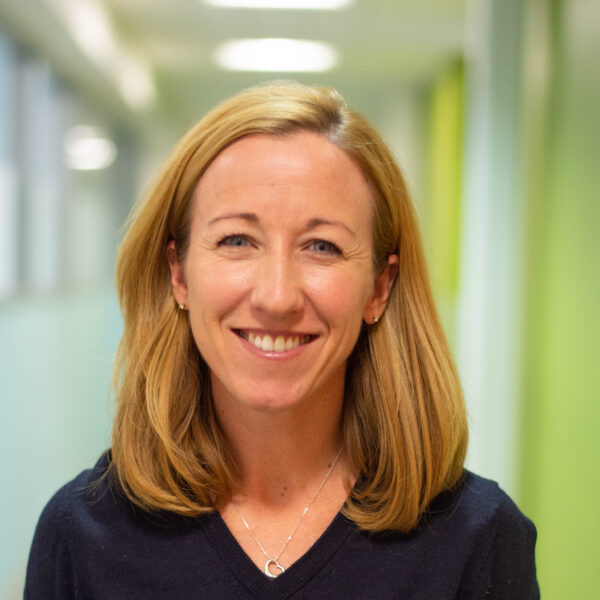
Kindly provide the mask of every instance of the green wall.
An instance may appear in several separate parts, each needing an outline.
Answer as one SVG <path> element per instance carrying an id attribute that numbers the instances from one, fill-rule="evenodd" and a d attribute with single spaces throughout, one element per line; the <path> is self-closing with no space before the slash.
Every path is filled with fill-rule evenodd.
<path id="1" fill-rule="evenodd" d="M 454 341 L 456 303 L 458 290 L 460 234 L 461 183 L 463 143 L 463 70 L 461 62 L 454 62 L 444 69 L 432 88 L 429 109 L 427 198 L 424 219 L 424 231 L 432 282 L 440 312 L 450 343 Z"/>
<path id="2" fill-rule="evenodd" d="M 529 234 L 524 393 L 526 400 L 522 431 L 524 463 L 521 488 L 524 509 L 535 519 L 539 532 L 538 567 L 545 600 L 573 598 L 580 600 L 598 598 L 600 572 L 598 568 L 600 529 L 597 506 L 600 489 L 600 388 L 598 361 L 600 357 L 600 79 L 598 69 L 600 50 L 600 3 L 590 0 L 548 3 L 548 78 L 546 82 L 531 71 L 529 112 L 529 159 Z M 539 85 L 546 87 L 541 95 Z"/>
<path id="3" fill-rule="evenodd" d="M 513 10 L 501 0 L 480 0 L 492 20 L 481 20 L 499 40 L 520 39 L 517 58 L 511 62 L 500 45 L 489 44 L 489 70 L 484 70 L 491 93 L 479 95 L 479 110 L 488 111 L 489 123 L 504 122 L 508 99 L 517 128 L 511 138 L 504 129 L 489 128 L 490 139 L 480 138 L 497 152 L 484 176 L 500 185 L 507 175 L 503 166 L 511 160 L 519 160 L 511 196 L 494 195 L 497 185 L 490 186 L 493 232 L 506 227 L 515 232 L 517 260 L 512 264 L 516 313 L 520 333 L 512 338 L 509 350 L 519 361 L 513 399 L 509 398 L 510 381 L 501 387 L 508 405 L 513 401 L 517 411 L 506 420 L 519 447 L 514 465 L 511 448 L 499 447 L 491 450 L 517 475 L 518 487 L 512 492 L 520 507 L 538 527 L 537 565 L 544 600 L 595 599 L 600 588 L 600 522 L 596 508 L 600 490 L 600 197 L 600 3 L 596 0 L 527 0 Z M 461 330 L 455 330 L 456 316 L 461 310 L 461 288 L 467 274 L 459 259 L 469 235 L 486 223 L 470 221 L 469 204 L 464 202 L 467 186 L 459 173 L 478 174 L 478 153 L 465 155 L 464 140 L 482 132 L 468 102 L 463 120 L 464 86 L 478 84 L 468 60 L 463 69 L 454 64 L 442 71 L 430 91 L 427 184 L 424 217 L 424 232 L 436 295 L 450 338 L 460 341 Z M 504 100 L 494 91 L 500 81 L 516 77 L 517 82 Z M 498 265 L 486 258 L 486 271 L 498 276 Z M 492 469 L 489 455 L 482 457 L 480 470 Z M 490 426 L 483 418 L 473 420 L 475 429 Z M 487 406 L 498 401 L 486 394 L 480 399 Z M 513 201 L 515 209 L 508 218 L 503 211 Z M 488 312 L 486 324 L 495 312 Z"/>

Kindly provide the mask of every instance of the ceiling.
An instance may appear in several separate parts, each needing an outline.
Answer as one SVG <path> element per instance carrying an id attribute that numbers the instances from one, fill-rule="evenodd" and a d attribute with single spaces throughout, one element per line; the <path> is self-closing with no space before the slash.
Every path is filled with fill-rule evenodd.
<path id="1" fill-rule="evenodd" d="M 263 10 L 211 8 L 201 0 L 1 0 L 0 20 L 5 30 L 48 60 L 64 79 L 113 116 L 140 128 L 146 128 L 149 122 L 168 136 L 177 137 L 214 104 L 241 88 L 269 79 L 293 78 L 304 82 L 331 85 L 338 88 L 358 109 L 365 110 L 380 98 L 401 89 L 425 87 L 445 65 L 463 54 L 466 0 L 356 0 L 347 8 L 337 11 Z M 223 71 L 216 66 L 212 57 L 217 46 L 228 38 L 283 37 L 325 41 L 335 45 L 341 57 L 339 65 L 327 73 L 268 73 Z M 103 56 L 84 47 L 93 32 L 74 24 L 73 15 L 82 8 L 92 6 L 87 18 L 97 25 L 100 20 L 107 23 L 110 36 Z M 119 88 L 116 72 L 126 63 L 136 67 L 138 75 L 125 74 L 130 82 L 142 73 L 146 75 L 146 95 L 133 101 Z"/>

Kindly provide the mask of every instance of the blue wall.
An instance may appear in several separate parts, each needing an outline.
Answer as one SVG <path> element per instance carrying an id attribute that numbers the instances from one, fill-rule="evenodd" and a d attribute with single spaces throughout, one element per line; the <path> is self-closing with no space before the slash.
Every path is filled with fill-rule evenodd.
<path id="1" fill-rule="evenodd" d="M 60 486 L 80 471 L 92 465 L 102 450 L 109 445 L 113 404 L 110 393 L 112 362 L 121 330 L 121 321 L 115 297 L 111 289 L 100 289 L 86 292 L 17 298 L 0 305 L 0 386 L 3 418 L 0 433 L 0 457 L 4 483 L 0 497 L 0 513 L 2 517 L 2 542 L 0 546 L 0 597 L 9 600 L 21 598 L 25 564 L 36 521 L 45 503 Z"/>

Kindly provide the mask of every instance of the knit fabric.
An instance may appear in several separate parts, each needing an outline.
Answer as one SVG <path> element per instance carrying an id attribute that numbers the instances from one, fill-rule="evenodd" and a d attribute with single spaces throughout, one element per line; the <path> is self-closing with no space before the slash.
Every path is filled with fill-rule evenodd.
<path id="1" fill-rule="evenodd" d="M 534 556 L 536 532 L 534 526 L 496 484 L 468 472 L 457 487 L 436 497 L 418 527 L 411 533 L 370 534 L 361 531 L 340 513 L 308 552 L 276 579 L 267 578 L 244 553 L 218 513 L 196 519 L 163 512 L 147 513 L 132 505 L 106 477 L 98 483 L 110 460 L 106 453 L 92 470 L 85 471 L 55 494 L 43 511 L 37 527 L 29 559 L 24 600 L 102 600 L 188 600 L 240 600 L 244 599 L 265 600 L 385 600 L 389 599 L 418 600 L 472 599 L 533 600 L 539 598 Z"/>

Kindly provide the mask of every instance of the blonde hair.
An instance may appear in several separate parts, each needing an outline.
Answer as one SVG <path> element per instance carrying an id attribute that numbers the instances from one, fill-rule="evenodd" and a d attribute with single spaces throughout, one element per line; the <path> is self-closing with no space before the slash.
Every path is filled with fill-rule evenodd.
<path id="1" fill-rule="evenodd" d="M 362 116 L 348 107 L 335 89 L 280 83 L 248 89 L 219 105 L 197 124 L 178 143 L 141 204 L 136 208 L 118 255 L 116 281 L 125 325 L 115 366 L 117 412 L 114 426 L 111 467 L 129 498 L 144 509 L 163 509 L 190 516 L 210 512 L 235 489 L 236 469 L 228 445 L 213 410 L 208 368 L 194 343 L 187 318 L 172 296 L 166 246 L 174 238 L 180 253 L 185 253 L 189 237 L 192 191 L 213 159 L 226 147 L 249 133 L 284 135 L 303 129 L 321 134 L 346 152 L 359 165 L 371 188 L 374 201 L 373 236 L 375 270 L 383 270 L 391 253 L 399 255 L 399 270 L 383 320 L 373 326 L 363 328 L 348 363 L 342 424 L 347 461 L 361 477 L 343 511 L 361 528 L 372 531 L 413 529 L 435 495 L 455 484 L 462 474 L 467 438 L 465 411 L 461 388 L 433 302 L 416 217 L 403 177 L 385 143 Z"/>

